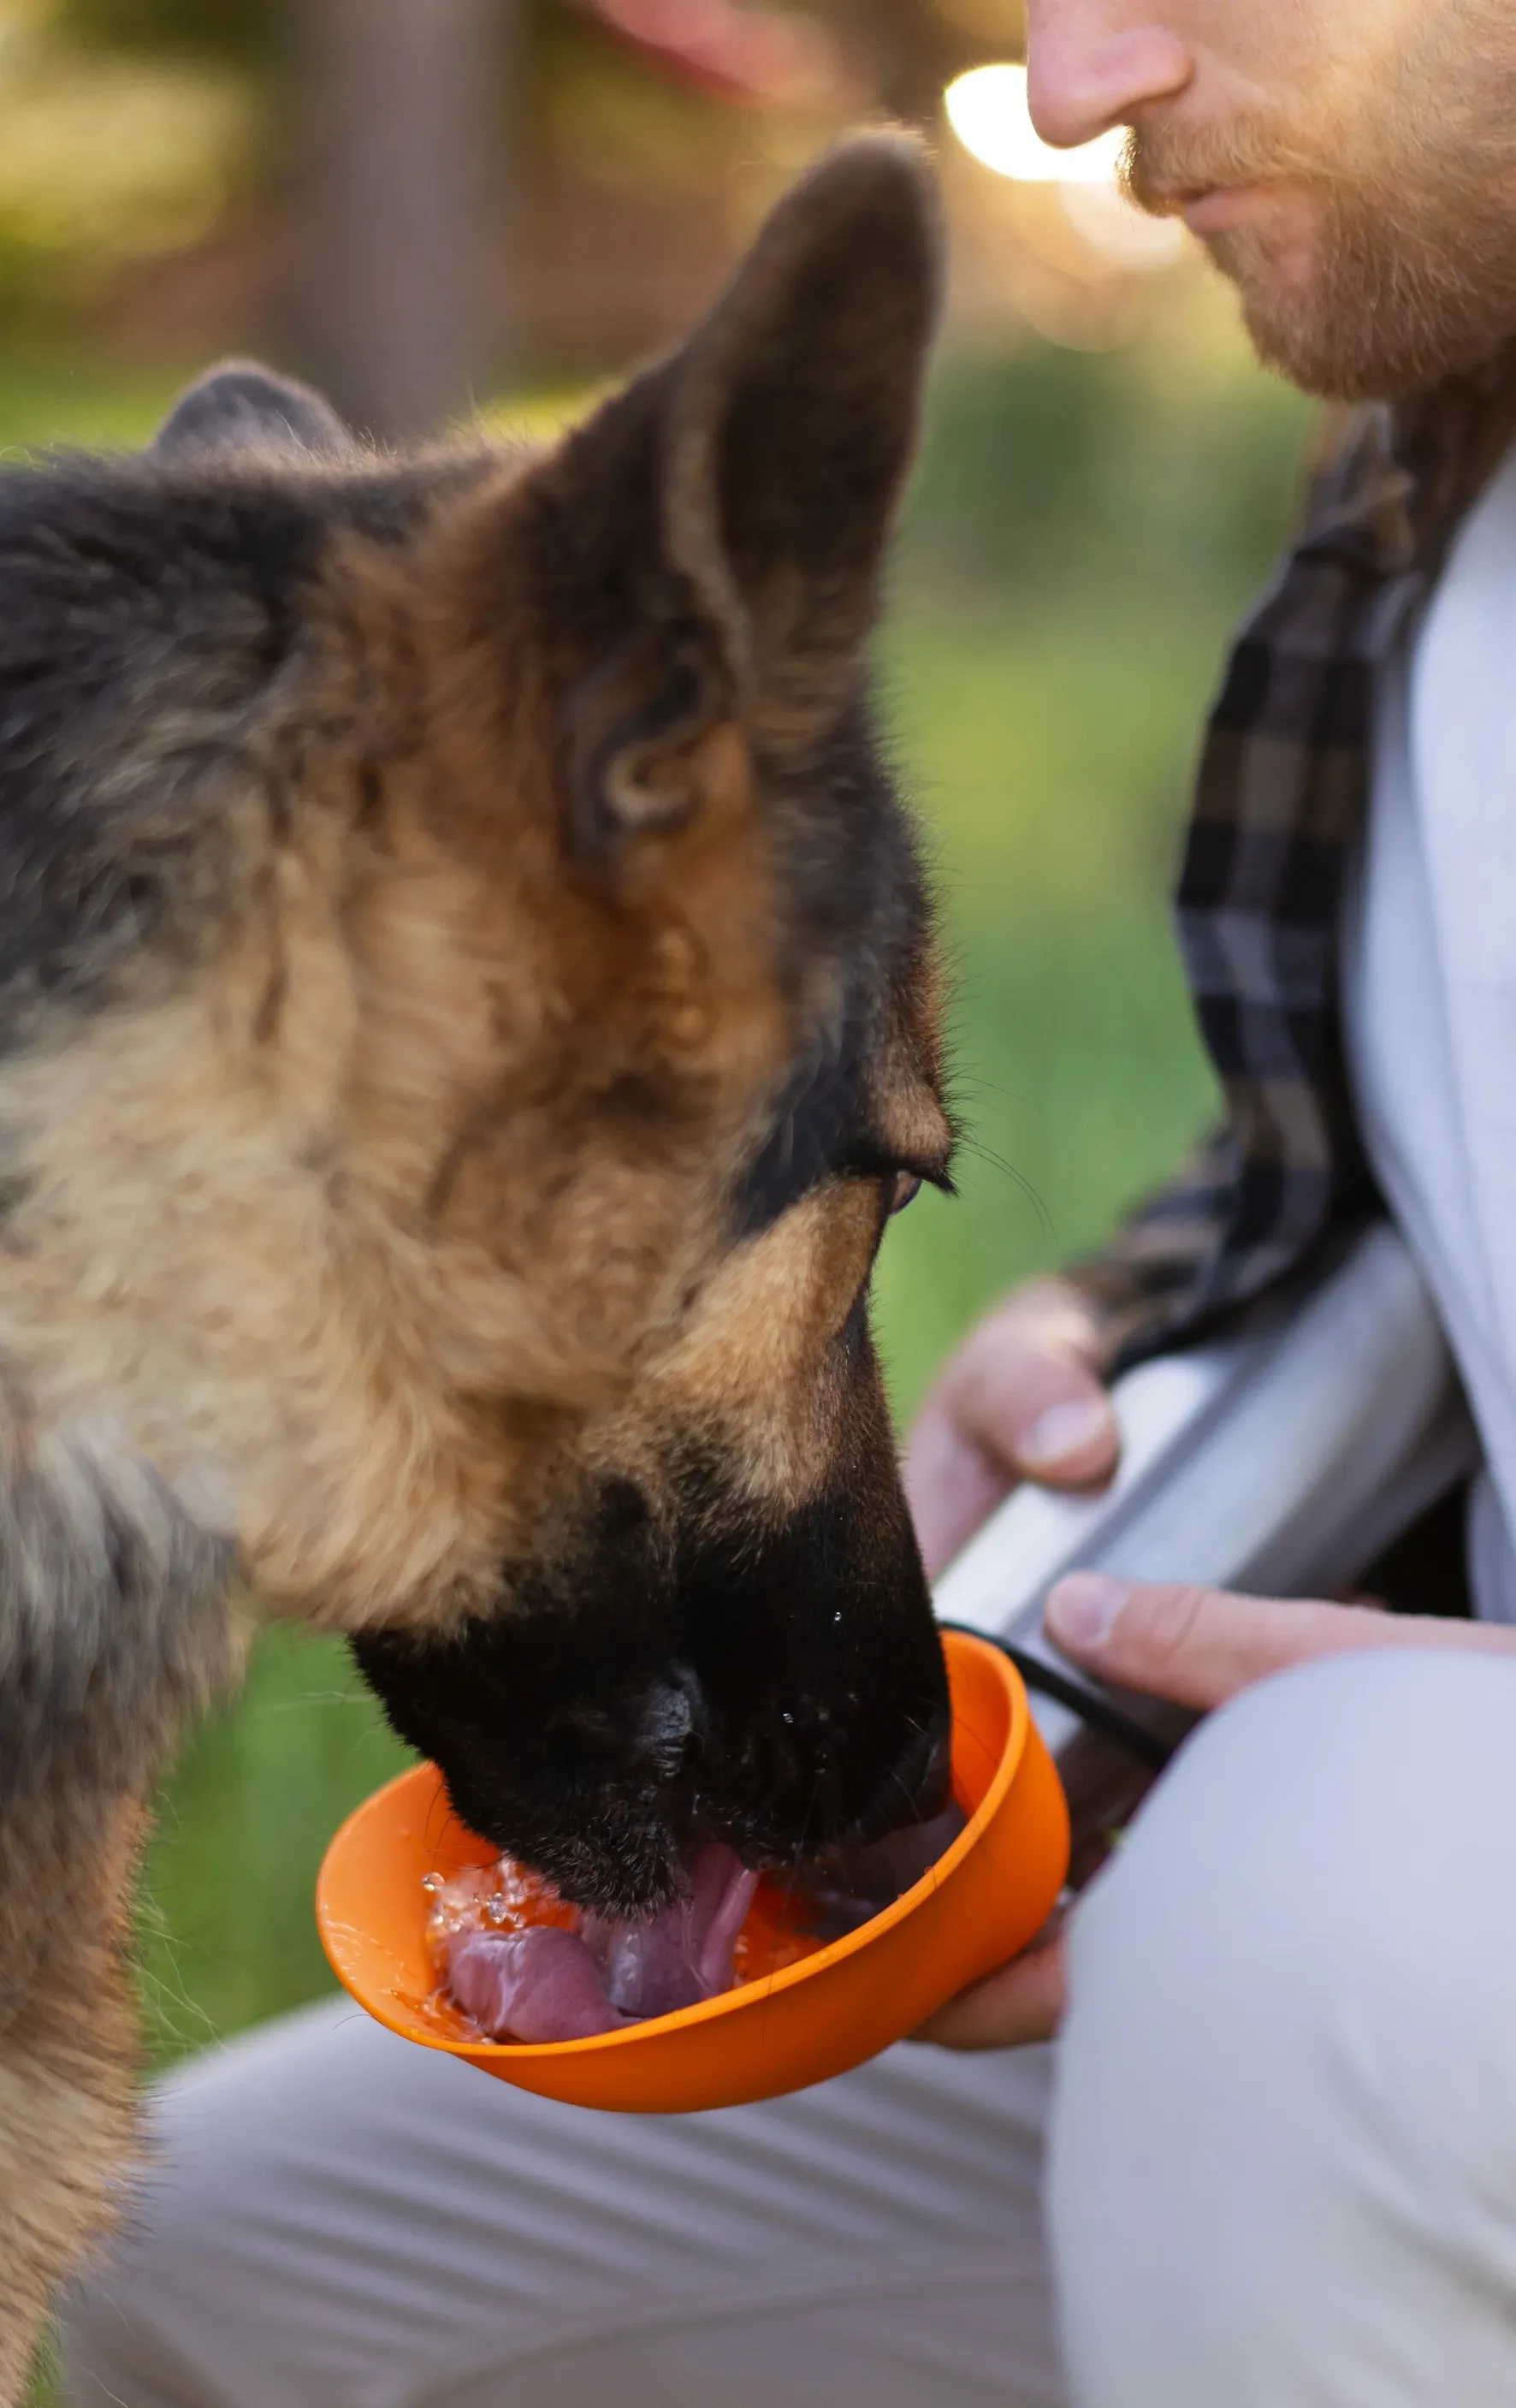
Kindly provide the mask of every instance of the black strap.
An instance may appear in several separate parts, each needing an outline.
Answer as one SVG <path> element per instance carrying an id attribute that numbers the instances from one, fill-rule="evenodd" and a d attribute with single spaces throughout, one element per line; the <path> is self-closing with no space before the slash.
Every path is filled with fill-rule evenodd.
<path id="1" fill-rule="evenodd" d="M 1078 1714 L 1087 1726 L 1121 1746 L 1136 1760 L 1156 1772 L 1166 1770 L 1177 1749 L 1129 1718 L 1116 1706 L 1081 1684 L 1072 1674 L 1064 1675 L 1014 1642 L 997 1634 L 943 1619 L 937 1627 L 986 1641 L 1013 1662 L 1029 1690 L 1048 1697 Z"/>

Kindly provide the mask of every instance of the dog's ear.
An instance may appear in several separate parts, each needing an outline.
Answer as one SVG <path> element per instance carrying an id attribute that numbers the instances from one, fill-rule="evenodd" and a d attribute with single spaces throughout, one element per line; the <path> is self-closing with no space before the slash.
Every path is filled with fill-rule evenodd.
<path id="1" fill-rule="evenodd" d="M 873 616 L 880 563 L 894 509 L 914 451 L 924 366 L 937 313 L 939 250 L 935 190 L 922 150 L 905 136 L 863 136 L 831 153 L 782 203 L 674 367 L 663 468 L 663 535 L 668 557 L 722 633 L 730 666 L 759 723 L 773 719 L 781 697 L 804 718 L 810 701 L 823 712 L 834 705 L 837 672 L 852 659 Z"/>
<path id="2" fill-rule="evenodd" d="M 352 450 L 354 440 L 333 408 L 314 391 L 250 362 L 232 361 L 212 369 L 189 387 L 179 398 L 150 446 L 152 456 L 178 461 L 196 454 L 250 449 L 332 455 Z"/>
<path id="3" fill-rule="evenodd" d="M 922 148 L 904 135 L 859 136 L 831 152 L 779 205 L 691 340 L 607 404 L 539 473 L 536 563 L 555 601 L 549 622 L 573 628 L 574 667 L 564 696 L 574 849 L 602 858 L 649 830 L 669 832 L 697 816 L 713 782 L 731 791 L 735 728 L 751 758 L 799 762 L 837 720 L 858 687 L 860 650 L 875 613 L 883 547 L 915 446 L 923 376 L 937 308 L 940 247 L 935 182 Z"/>

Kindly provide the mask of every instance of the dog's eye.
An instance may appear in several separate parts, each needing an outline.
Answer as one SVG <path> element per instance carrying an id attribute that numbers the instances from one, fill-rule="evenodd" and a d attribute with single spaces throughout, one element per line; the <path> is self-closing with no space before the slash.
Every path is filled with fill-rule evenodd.
<path id="1" fill-rule="evenodd" d="M 920 1175 L 912 1172 L 901 1171 L 894 1174 L 893 1193 L 888 1211 L 893 1215 L 903 1211 L 914 1199 L 922 1188 L 922 1181 Z"/>

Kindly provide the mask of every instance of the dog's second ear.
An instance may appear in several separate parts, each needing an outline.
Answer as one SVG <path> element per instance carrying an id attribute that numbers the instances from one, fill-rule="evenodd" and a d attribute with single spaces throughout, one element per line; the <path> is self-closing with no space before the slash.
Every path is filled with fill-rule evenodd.
<path id="1" fill-rule="evenodd" d="M 207 372 L 181 394 L 150 447 L 152 457 L 177 461 L 199 454 L 252 449 L 331 455 L 351 450 L 353 439 L 333 408 L 314 391 L 250 362 L 232 361 Z"/>
<path id="2" fill-rule="evenodd" d="M 924 369 L 937 315 L 940 251 L 935 182 L 922 149 L 906 136 L 861 136 L 832 151 L 781 202 L 691 340 L 609 401 L 536 477 L 534 589 L 567 641 L 564 702 L 574 849 L 602 858 L 647 831 L 672 831 L 697 816 L 713 782 L 731 791 L 735 729 L 751 760 L 799 764 L 840 716 L 858 688 L 860 652 L 875 613 L 883 549 L 915 445 Z"/>

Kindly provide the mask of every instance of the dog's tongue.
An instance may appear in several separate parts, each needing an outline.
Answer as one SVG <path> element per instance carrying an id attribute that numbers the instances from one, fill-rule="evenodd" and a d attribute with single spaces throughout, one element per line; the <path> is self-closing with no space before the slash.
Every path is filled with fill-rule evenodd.
<path id="1" fill-rule="evenodd" d="M 611 1920 L 585 1914 L 579 1930 L 601 1972 L 608 2000 L 631 2017 L 667 2014 L 716 1995 L 732 1985 L 734 1951 L 757 1885 L 757 1874 L 746 1870 L 731 1849 L 714 1842 L 700 1849 L 691 1866 L 691 1895 L 647 1920 Z"/>
<path id="2" fill-rule="evenodd" d="M 650 1918 L 622 1921 L 584 1914 L 576 1930 L 542 1926 L 513 1931 L 467 1928 L 454 1932 L 445 1943 L 445 1972 L 457 2004 L 487 2033 L 534 2043 L 588 2037 L 696 2003 L 732 1986 L 734 1952 L 758 1881 L 727 1847 L 713 1843 L 701 1849 L 691 1865 L 691 1895 Z"/>

